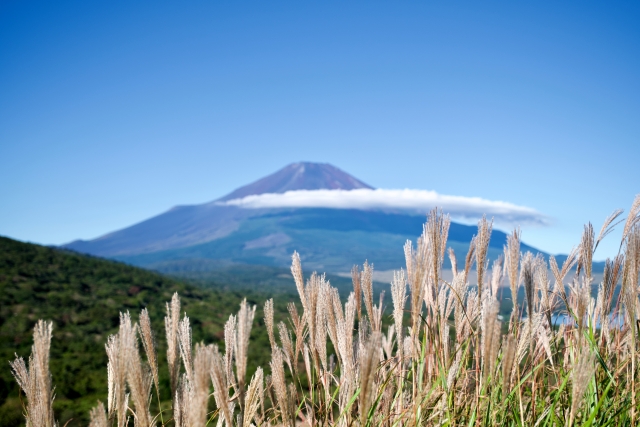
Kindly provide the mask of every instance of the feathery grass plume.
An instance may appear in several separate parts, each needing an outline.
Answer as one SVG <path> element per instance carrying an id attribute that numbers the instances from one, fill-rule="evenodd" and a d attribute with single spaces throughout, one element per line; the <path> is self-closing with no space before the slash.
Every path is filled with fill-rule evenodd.
<path id="1" fill-rule="evenodd" d="M 258 367 L 252 378 L 247 390 L 246 403 L 246 408 L 244 413 L 243 424 L 245 426 L 250 426 L 252 421 L 255 420 L 257 425 L 261 424 L 257 416 L 260 405 L 264 398 L 263 373 L 262 368 Z"/>
<path id="2" fill-rule="evenodd" d="M 272 351 L 276 346 L 274 331 L 274 315 L 273 300 L 272 298 L 265 301 L 264 308 L 264 316 L 265 326 L 266 326 L 270 344 Z"/>
<path id="3" fill-rule="evenodd" d="M 338 343 L 337 350 L 340 356 L 340 360 L 342 364 L 340 372 L 339 406 L 342 413 L 345 409 L 356 388 L 356 372 L 353 337 L 353 334 L 356 311 L 355 294 L 351 293 L 348 298 L 344 308 L 344 316 L 337 315 Z"/>
<path id="4" fill-rule="evenodd" d="M 483 305 L 482 320 L 483 320 L 482 329 L 483 334 L 482 339 L 483 373 L 483 384 L 486 385 L 488 377 L 493 374 L 493 369 L 495 365 L 500 344 L 501 324 L 497 317 L 499 312 L 499 304 L 495 299 L 485 300 Z"/>
<path id="5" fill-rule="evenodd" d="M 373 265 L 365 261 L 360 277 L 360 282 L 364 299 L 365 306 L 367 314 L 371 323 L 374 328 L 378 325 L 374 324 L 375 318 L 373 306 Z"/>
<path id="6" fill-rule="evenodd" d="M 402 363 L 403 357 L 403 324 L 404 310 L 406 303 L 406 289 L 407 287 L 404 272 L 405 271 L 402 270 L 394 272 L 393 282 L 391 284 L 391 290 L 393 305 L 393 313 L 398 345 L 398 355 L 400 363 Z"/>
<path id="7" fill-rule="evenodd" d="M 509 334 L 503 337 L 503 353 L 502 362 L 503 395 L 510 390 L 511 379 L 516 353 L 516 340 L 513 334 Z"/>
<path id="8" fill-rule="evenodd" d="M 623 209 L 617 209 L 611 214 L 605 220 L 601 228 L 597 238 L 595 242 L 594 253 L 600 242 L 608 235 L 613 231 L 616 225 L 620 224 L 624 220 L 619 220 L 615 222 L 621 215 L 624 211 Z"/>
<path id="9" fill-rule="evenodd" d="M 296 364 L 297 360 L 295 356 L 295 352 L 291 332 L 283 322 L 279 322 L 278 326 L 279 334 L 285 356 L 285 359 L 288 366 L 292 375 L 296 375 Z"/>
<path id="10" fill-rule="evenodd" d="M 636 366 L 637 344 L 637 336 L 639 324 L 638 319 L 638 287 L 640 272 L 640 225 L 635 226 L 627 233 L 625 243 L 625 261 L 623 270 L 622 287 L 621 292 L 629 325 L 628 340 L 631 356 L 631 390 L 632 402 L 631 421 L 635 423 L 636 411 Z"/>
<path id="11" fill-rule="evenodd" d="M 446 250 L 446 246 L 450 224 L 450 217 L 437 208 L 431 210 L 427 216 L 427 221 L 424 227 L 424 233 L 429 235 L 429 241 L 432 247 L 430 254 L 431 267 L 430 268 L 432 285 L 434 288 L 438 286 L 445 254 Z"/>
<path id="12" fill-rule="evenodd" d="M 591 282 L 592 276 L 592 260 L 595 247 L 595 233 L 592 224 L 590 223 L 584 226 L 584 233 L 583 231 L 580 247 L 580 256 L 577 271 L 579 275 L 580 270 L 584 270 L 586 276 L 588 281 Z"/>
<path id="13" fill-rule="evenodd" d="M 294 360 L 298 361 L 298 356 L 301 352 L 305 337 L 305 331 L 306 320 L 304 317 L 301 319 L 298 314 L 297 309 L 294 303 L 288 303 L 287 306 L 291 321 L 293 324 L 295 329 L 294 333 L 296 338 L 295 345 Z"/>
<path id="14" fill-rule="evenodd" d="M 98 401 L 98 405 L 90 410 L 90 420 L 89 427 L 109 427 L 109 423 L 107 417 L 106 411 L 103 403 Z"/>
<path id="15" fill-rule="evenodd" d="M 360 279 L 360 273 L 358 265 L 354 265 L 351 271 L 352 279 L 353 286 L 354 290 L 356 305 L 358 318 L 360 321 L 362 314 L 362 289 Z"/>
<path id="16" fill-rule="evenodd" d="M 503 272 L 504 274 L 503 262 L 504 264 L 504 256 L 500 255 L 493 263 L 492 267 L 491 284 L 491 295 L 493 298 L 497 298 L 497 294 L 500 287 L 502 283 L 504 277 Z"/>
<path id="17" fill-rule="evenodd" d="M 132 324 L 130 316 L 128 312 L 120 315 L 120 330 L 122 350 L 126 358 L 126 372 L 127 382 L 134 407 L 132 411 L 136 422 L 136 426 L 143 427 L 148 427 L 152 425 L 152 419 L 149 409 L 149 404 L 152 381 L 152 376 L 149 368 L 143 365 L 140 356 L 136 331 L 137 331 L 137 325 Z"/>
<path id="18" fill-rule="evenodd" d="M 105 347 L 107 355 L 109 361 L 107 366 L 108 374 L 108 410 L 109 418 L 117 417 L 117 427 L 123 427 L 126 423 L 127 416 L 128 398 L 126 391 L 126 357 L 122 343 L 122 334 L 119 332 L 118 334 L 109 336 Z"/>
<path id="19" fill-rule="evenodd" d="M 213 346 L 211 358 L 211 367 L 210 374 L 214 390 L 214 398 L 216 405 L 221 413 L 224 420 L 228 426 L 231 426 L 233 421 L 233 412 L 229 400 L 229 390 L 230 386 L 227 377 L 225 361 L 219 351 L 217 346 Z"/>
<path id="20" fill-rule="evenodd" d="M 477 236 L 474 236 L 471 240 L 469 246 L 465 259 L 465 270 L 464 268 L 465 277 L 468 277 L 476 257 L 475 256 L 476 251 L 477 247 Z"/>
<path id="21" fill-rule="evenodd" d="M 410 300 L 411 316 L 411 325 L 410 329 L 411 333 L 413 353 L 412 356 L 417 356 L 418 347 L 417 342 L 423 308 L 427 276 L 426 272 L 427 262 L 427 252 L 424 233 L 418 240 L 418 246 L 417 251 L 413 249 L 411 241 L 406 242 L 404 248 L 407 274 L 407 278 L 411 294 Z"/>
<path id="22" fill-rule="evenodd" d="M 621 244 L 621 248 L 634 226 L 640 223 L 640 194 L 635 196 L 635 197 L 626 220 L 622 235 Z"/>
<path id="23" fill-rule="evenodd" d="M 299 254 L 295 250 L 292 256 L 292 261 L 291 272 L 295 282 L 296 286 L 303 307 L 306 311 L 306 305 L 305 290 L 303 274 L 300 258 Z"/>
<path id="24" fill-rule="evenodd" d="M 236 357 L 236 375 L 239 388 L 239 402 L 242 420 L 244 416 L 246 385 L 246 376 L 248 353 L 249 342 L 251 330 L 256 309 L 256 305 L 250 308 L 245 298 L 240 305 L 240 309 L 237 316 L 237 324 L 236 345 L 235 349 Z"/>
<path id="25" fill-rule="evenodd" d="M 280 411 L 283 425 L 288 426 L 294 426 L 295 422 L 291 413 L 291 401 L 290 403 L 285 377 L 283 362 L 283 356 L 280 349 L 276 347 L 276 350 L 272 352 L 272 359 L 270 363 L 272 374 L 272 381 L 276 397 L 278 407 Z"/>
<path id="26" fill-rule="evenodd" d="M 159 394 L 158 363 L 154 336 L 151 327 L 151 321 L 147 310 L 145 307 L 141 312 L 139 320 L 139 331 L 143 345 L 144 350 L 150 367 L 155 388 L 159 397 Z"/>
<path id="27" fill-rule="evenodd" d="M 184 373 L 182 377 L 179 381 L 174 398 L 173 416 L 175 427 L 189 427 L 189 411 L 188 409 L 190 401 L 190 392 L 187 378 Z"/>
<path id="28" fill-rule="evenodd" d="M 572 427 L 577 411 L 582 403 L 583 398 L 589 382 L 593 378 L 595 371 L 595 356 L 591 350 L 585 345 L 578 354 L 571 374 L 572 386 L 572 397 L 569 421 L 568 425 Z"/>
<path id="29" fill-rule="evenodd" d="M 456 277 L 458 273 L 457 266 L 457 261 L 456 257 L 455 252 L 450 246 L 448 249 L 449 260 L 450 259 L 452 273 L 454 278 Z"/>
<path id="30" fill-rule="evenodd" d="M 194 384 L 193 371 L 192 342 L 190 323 L 189 319 L 185 314 L 182 321 L 180 321 L 178 331 L 178 337 L 180 353 L 188 380 L 190 384 Z"/>
<path id="31" fill-rule="evenodd" d="M 49 357 L 52 332 L 52 323 L 39 320 L 34 327 L 32 350 L 27 367 L 23 358 L 18 357 L 10 363 L 13 375 L 27 398 L 25 413 L 27 427 L 52 427 L 57 426 L 54 416 L 52 405 L 54 398 L 51 376 L 49 369 Z"/>
<path id="32" fill-rule="evenodd" d="M 560 296 L 567 307 L 569 306 L 568 300 L 565 289 L 564 279 L 573 267 L 578 261 L 579 247 L 573 247 L 563 264 L 561 269 L 559 268 L 555 257 L 551 255 L 549 258 L 549 265 L 555 280 L 554 291 Z"/>
<path id="33" fill-rule="evenodd" d="M 533 309 L 534 307 L 534 258 L 532 252 L 528 252 L 522 257 L 521 266 L 521 280 L 524 286 L 529 329 L 529 333 L 532 334 Z"/>
<path id="34" fill-rule="evenodd" d="M 235 388 L 237 386 L 235 380 L 233 369 L 233 361 L 236 342 L 236 316 L 230 314 L 229 318 L 225 324 L 224 330 L 225 346 L 225 372 L 228 383 Z M 233 420 L 229 420 L 230 423 Z"/>
<path id="35" fill-rule="evenodd" d="M 180 363 L 179 356 L 178 330 L 180 319 L 180 301 L 177 292 L 173 294 L 171 302 L 166 304 L 167 315 L 165 317 L 165 327 L 167 343 L 167 360 L 169 372 L 172 396 L 175 396 L 179 378 Z"/>
<path id="36" fill-rule="evenodd" d="M 369 337 L 367 342 L 363 346 L 359 353 L 360 392 L 358 409 L 359 409 L 361 424 L 362 426 L 366 425 L 366 421 L 369 416 L 369 412 L 375 398 L 374 389 L 376 372 L 378 367 L 381 336 L 380 332 L 373 332 Z"/>
<path id="37" fill-rule="evenodd" d="M 514 229 L 513 233 L 509 234 L 507 237 L 507 243 L 504 248 L 505 264 L 505 268 L 510 285 L 512 304 L 513 304 L 512 317 L 516 315 L 518 311 L 517 296 L 519 284 L 518 277 L 518 272 L 520 260 L 520 249 L 521 231 L 519 227 Z"/>
<path id="38" fill-rule="evenodd" d="M 493 219 L 489 222 L 483 214 L 483 218 L 478 222 L 478 234 L 476 238 L 476 266 L 478 282 L 478 292 L 480 300 L 482 300 L 482 292 L 484 284 L 484 277 L 486 266 L 488 250 L 493 226 Z"/>
<path id="39" fill-rule="evenodd" d="M 193 361 L 193 382 L 190 386 L 191 392 L 190 400 L 188 408 L 189 414 L 188 419 L 191 426 L 205 426 L 207 421 L 207 411 L 209 396 L 209 391 L 211 379 L 210 374 L 213 365 L 214 349 L 212 345 L 204 345 L 202 342 L 195 345 L 195 355 Z"/>

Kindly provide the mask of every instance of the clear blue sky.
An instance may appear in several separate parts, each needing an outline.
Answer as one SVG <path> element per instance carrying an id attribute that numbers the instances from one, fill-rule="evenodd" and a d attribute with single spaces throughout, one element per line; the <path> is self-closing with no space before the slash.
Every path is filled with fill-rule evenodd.
<path id="1" fill-rule="evenodd" d="M 432 189 L 445 194 L 483 197 L 532 207 L 552 218 L 552 226 L 524 229 L 523 240 L 551 253 L 566 252 L 577 242 L 584 222 L 593 221 L 597 227 L 614 208 L 629 206 L 640 185 L 640 2 L 345 2 L 341 1 L 73 2 L 40 2 L 7 0 L 0 5 L 0 235 L 51 245 L 96 236 L 133 224 L 177 205 L 208 202 L 290 163 L 302 160 L 332 163 L 375 187 Z M 617 251 L 615 237 L 595 255 L 598 260 Z"/>

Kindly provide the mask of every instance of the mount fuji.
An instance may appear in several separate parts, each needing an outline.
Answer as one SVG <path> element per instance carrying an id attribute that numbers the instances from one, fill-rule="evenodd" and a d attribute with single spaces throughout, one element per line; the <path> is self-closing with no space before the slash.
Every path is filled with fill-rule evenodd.
<path id="1" fill-rule="evenodd" d="M 537 218 L 535 211 L 503 202 L 493 202 L 480 199 L 438 195 L 433 192 L 401 190 L 378 190 L 330 164 L 301 162 L 291 164 L 272 174 L 240 188 L 221 198 L 204 204 L 174 207 L 166 212 L 134 225 L 91 240 L 76 240 L 62 247 L 76 251 L 113 259 L 166 272 L 203 271 L 231 264 L 252 264 L 285 267 L 289 265 L 293 251 L 298 251 L 307 268 L 336 273 L 349 271 L 352 265 L 368 261 L 374 263 L 378 270 L 400 269 L 404 262 L 403 245 L 407 239 L 415 240 L 421 233 L 428 205 L 442 202 L 444 210 L 468 210 L 470 206 L 513 218 Z M 451 222 L 448 245 L 454 249 L 459 259 L 465 255 L 470 241 L 477 231 L 477 227 Z M 489 250 L 489 257 L 496 258 L 506 241 L 506 234 L 494 228 Z M 523 244 L 522 250 L 540 251 Z M 388 205 L 378 207 L 381 200 Z"/>

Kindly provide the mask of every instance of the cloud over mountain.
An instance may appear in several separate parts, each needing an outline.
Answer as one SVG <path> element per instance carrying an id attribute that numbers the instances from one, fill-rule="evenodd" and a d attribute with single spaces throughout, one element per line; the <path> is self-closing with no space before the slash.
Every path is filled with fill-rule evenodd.
<path id="1" fill-rule="evenodd" d="M 419 211 L 425 212 L 435 207 L 439 207 L 456 218 L 469 219 L 476 219 L 485 214 L 490 217 L 494 217 L 497 222 L 523 224 L 535 224 L 544 225 L 548 222 L 546 217 L 534 209 L 507 202 L 489 200 L 477 197 L 471 197 L 443 195 L 434 191 L 407 189 L 362 189 L 344 190 L 338 189 L 298 190 L 281 193 L 270 193 L 251 195 L 239 198 L 218 202 L 219 205 L 234 206 L 250 209 L 267 208 L 311 208 L 403 210 Z"/>

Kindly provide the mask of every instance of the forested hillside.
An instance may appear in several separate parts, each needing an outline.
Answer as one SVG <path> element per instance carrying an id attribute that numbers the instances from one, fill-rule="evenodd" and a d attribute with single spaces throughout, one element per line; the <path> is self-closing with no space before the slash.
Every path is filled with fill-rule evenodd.
<path id="1" fill-rule="evenodd" d="M 51 368 L 56 397 L 54 407 L 61 426 L 73 418 L 69 426 L 87 425 L 88 412 L 98 399 L 106 402 L 107 359 L 104 347 L 108 335 L 117 331 L 120 312 L 129 311 L 136 320 L 141 309 L 147 306 L 152 320 L 161 360 L 165 357 L 164 323 L 165 305 L 175 291 L 180 294 L 183 310 L 191 319 L 194 343 L 204 339 L 208 343 L 221 341 L 224 322 L 232 312 L 236 312 L 243 297 L 248 297 L 250 303 L 258 305 L 251 346 L 250 372 L 258 365 L 266 366 L 269 360 L 267 339 L 262 328 L 262 304 L 268 293 L 251 293 L 245 287 L 240 295 L 228 286 L 210 289 L 203 289 L 141 269 L 123 264 L 0 237 L 0 426 L 24 425 L 19 393 L 8 362 L 15 358 L 14 354 L 27 358 L 32 344 L 32 329 L 38 319 L 52 320 L 54 326 L 51 353 Z M 276 315 L 285 312 L 286 301 L 276 301 Z M 167 373 L 161 371 L 161 381 L 168 382 Z"/>

